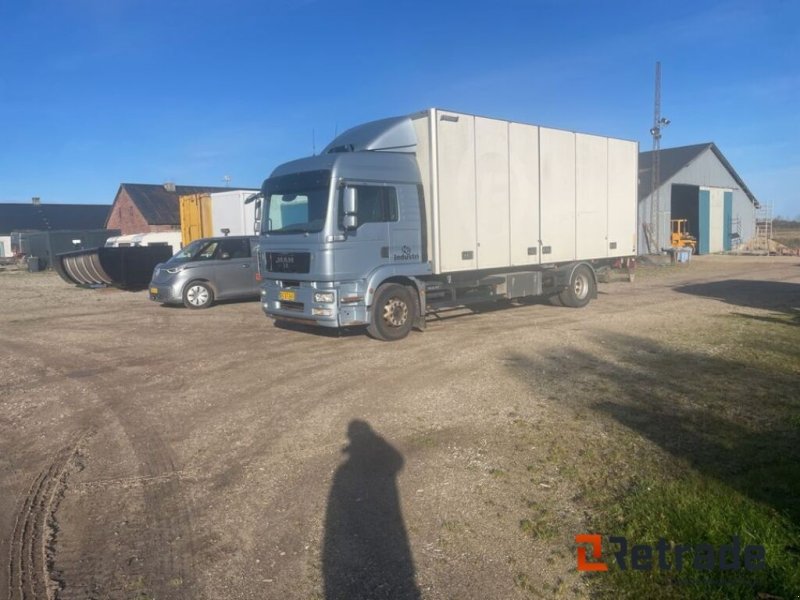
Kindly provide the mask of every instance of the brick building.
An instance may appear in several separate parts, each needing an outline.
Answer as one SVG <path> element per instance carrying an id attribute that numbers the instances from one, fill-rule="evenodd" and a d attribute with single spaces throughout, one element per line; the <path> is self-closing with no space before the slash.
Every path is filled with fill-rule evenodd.
<path id="1" fill-rule="evenodd" d="M 179 197 L 183 195 L 220 192 L 230 188 L 203 186 L 188 186 L 169 184 L 140 184 L 122 183 L 119 188 L 105 224 L 105 228 L 121 230 L 123 235 L 141 233 L 180 230 Z"/>

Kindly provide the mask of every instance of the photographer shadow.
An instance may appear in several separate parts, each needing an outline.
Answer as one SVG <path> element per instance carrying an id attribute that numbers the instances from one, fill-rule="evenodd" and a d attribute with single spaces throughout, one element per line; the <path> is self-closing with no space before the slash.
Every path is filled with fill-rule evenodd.
<path id="1" fill-rule="evenodd" d="M 354 419 L 348 426 L 349 444 L 343 451 L 348 457 L 338 468 L 334 476 L 326 510 L 325 531 L 322 560 L 325 600 L 389 599 L 420 599 L 420 593 L 415 581 L 413 560 L 402 515 L 396 479 L 404 464 L 403 457 L 395 448 L 374 432 L 368 423 Z"/>

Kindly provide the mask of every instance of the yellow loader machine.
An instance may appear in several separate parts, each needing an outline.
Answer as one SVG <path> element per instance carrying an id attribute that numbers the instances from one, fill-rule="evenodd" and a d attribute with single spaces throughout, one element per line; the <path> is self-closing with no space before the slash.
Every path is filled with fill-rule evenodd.
<path id="1" fill-rule="evenodd" d="M 672 231 L 671 236 L 671 246 L 674 248 L 685 248 L 687 247 L 692 249 L 692 253 L 696 253 L 697 239 L 688 232 L 688 220 L 684 219 L 673 219 L 671 222 Z"/>

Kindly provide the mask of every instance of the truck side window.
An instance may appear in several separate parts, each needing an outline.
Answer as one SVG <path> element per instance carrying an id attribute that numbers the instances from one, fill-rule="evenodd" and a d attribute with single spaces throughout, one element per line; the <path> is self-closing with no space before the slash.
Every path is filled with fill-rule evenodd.
<path id="1" fill-rule="evenodd" d="M 359 226 L 366 223 L 394 222 L 398 220 L 398 211 L 396 191 L 394 187 L 359 185 L 355 186 L 358 193 L 358 209 L 357 216 Z M 338 206 L 338 227 L 343 230 L 343 219 L 344 215 L 343 204 L 343 190 L 339 193 Z"/>

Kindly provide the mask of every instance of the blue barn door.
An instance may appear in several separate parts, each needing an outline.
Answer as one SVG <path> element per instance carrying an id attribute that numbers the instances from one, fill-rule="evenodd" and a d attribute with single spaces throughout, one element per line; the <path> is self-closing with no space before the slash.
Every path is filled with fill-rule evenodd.
<path id="1" fill-rule="evenodd" d="M 710 227 L 710 190 L 705 190 L 701 189 L 699 192 L 699 201 L 698 254 L 709 254 Z"/>

